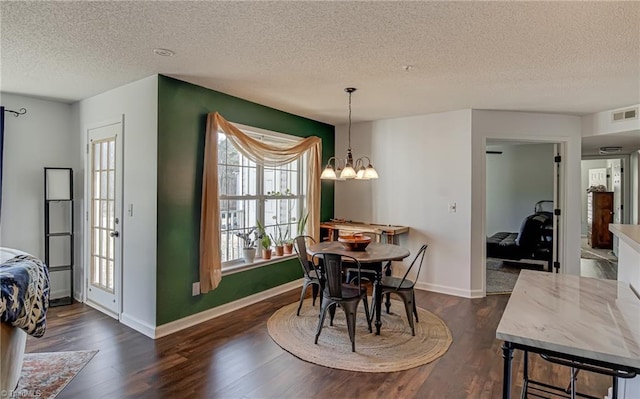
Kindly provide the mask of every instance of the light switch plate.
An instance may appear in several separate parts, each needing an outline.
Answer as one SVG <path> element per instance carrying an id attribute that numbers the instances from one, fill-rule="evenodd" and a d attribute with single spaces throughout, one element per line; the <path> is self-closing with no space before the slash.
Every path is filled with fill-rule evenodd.
<path id="1" fill-rule="evenodd" d="M 194 282 L 192 286 L 192 296 L 195 296 L 200 295 L 200 283 L 198 282 Z"/>

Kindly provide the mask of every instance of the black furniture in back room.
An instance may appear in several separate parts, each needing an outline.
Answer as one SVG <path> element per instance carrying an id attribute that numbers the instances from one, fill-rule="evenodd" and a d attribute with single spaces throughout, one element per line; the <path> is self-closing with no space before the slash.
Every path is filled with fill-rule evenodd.
<path id="1" fill-rule="evenodd" d="M 541 204 L 549 201 L 539 201 L 534 208 L 534 213 L 526 217 L 522 222 L 519 232 L 498 232 L 487 238 L 486 248 L 488 257 L 496 258 L 514 261 L 529 260 L 541 260 L 547 262 L 548 267 L 547 271 L 551 271 L 553 242 L 553 213 L 548 211 L 542 211 Z"/>

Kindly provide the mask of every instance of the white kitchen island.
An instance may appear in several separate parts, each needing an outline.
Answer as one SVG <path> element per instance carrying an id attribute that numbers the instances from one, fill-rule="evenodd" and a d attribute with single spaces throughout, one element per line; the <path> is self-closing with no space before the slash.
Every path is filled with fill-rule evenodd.
<path id="1" fill-rule="evenodd" d="M 610 224 L 609 229 L 618 239 L 618 263 L 617 280 L 631 284 L 637 295 L 640 292 L 640 225 L 618 224 Z M 619 386 L 619 398 L 640 398 L 640 377 L 630 380 L 622 380 Z M 635 327 L 640 329 L 640 325 Z"/>
<path id="2" fill-rule="evenodd" d="M 631 284 L 636 291 L 640 293 L 640 225 L 616 224 L 610 224 L 609 229 L 618 239 L 618 280 Z"/>
<path id="3" fill-rule="evenodd" d="M 503 399 L 511 398 L 512 355 L 514 350 L 522 350 L 525 354 L 523 391 L 542 388 L 554 388 L 542 382 L 531 380 L 528 375 L 528 354 L 539 354 L 552 362 L 583 369 L 594 369 L 603 374 L 631 377 L 640 372 L 640 300 L 626 282 L 522 270 L 496 331 L 496 338 L 504 341 L 503 350 L 504 364 Z M 638 399 L 637 391 L 627 391 L 616 389 L 618 398 Z M 624 378 L 612 378 L 613 389 L 619 383 L 637 381 Z M 604 397 L 606 392 L 592 392 L 590 397 Z"/>

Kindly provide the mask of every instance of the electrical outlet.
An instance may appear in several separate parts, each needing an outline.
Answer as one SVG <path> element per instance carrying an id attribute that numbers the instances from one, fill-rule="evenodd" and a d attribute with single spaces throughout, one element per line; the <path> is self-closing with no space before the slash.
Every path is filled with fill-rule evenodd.
<path id="1" fill-rule="evenodd" d="M 195 296 L 200 295 L 200 283 L 198 282 L 194 282 L 192 286 L 192 296 Z"/>
<path id="2" fill-rule="evenodd" d="M 456 213 L 457 208 L 457 204 L 454 202 L 452 203 L 450 203 L 448 207 L 449 211 L 449 213 Z"/>

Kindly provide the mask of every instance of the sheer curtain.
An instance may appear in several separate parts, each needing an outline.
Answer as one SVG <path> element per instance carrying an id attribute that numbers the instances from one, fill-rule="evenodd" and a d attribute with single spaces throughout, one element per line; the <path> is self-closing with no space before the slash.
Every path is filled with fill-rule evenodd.
<path id="1" fill-rule="evenodd" d="M 269 166 L 279 166 L 292 162 L 307 153 L 309 176 L 308 180 L 306 209 L 308 213 L 307 232 L 318 241 L 320 228 L 320 184 L 321 162 L 321 139 L 315 136 L 306 138 L 290 147 L 272 145 L 249 137 L 216 112 L 208 114 L 205 142 L 205 151 L 203 172 L 202 202 L 200 236 L 200 292 L 205 293 L 216 288 L 221 280 L 222 275 L 220 245 L 220 218 L 218 180 L 217 137 L 219 131 L 224 132 L 228 140 L 246 157 L 258 164 Z"/>

